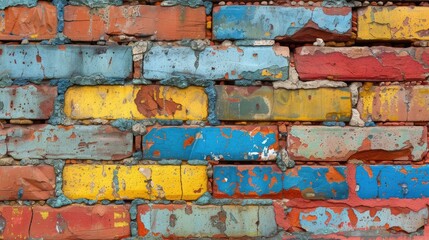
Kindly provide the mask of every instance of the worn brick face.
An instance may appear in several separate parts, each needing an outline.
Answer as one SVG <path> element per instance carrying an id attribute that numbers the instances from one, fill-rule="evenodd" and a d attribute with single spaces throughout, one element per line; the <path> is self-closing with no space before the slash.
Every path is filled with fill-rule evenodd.
<path id="1" fill-rule="evenodd" d="M 31 207 L 27 206 L 14 206 L 0 205 L 0 238 L 5 239 L 29 239 L 29 232 L 30 226 L 32 219 L 32 212 Z"/>

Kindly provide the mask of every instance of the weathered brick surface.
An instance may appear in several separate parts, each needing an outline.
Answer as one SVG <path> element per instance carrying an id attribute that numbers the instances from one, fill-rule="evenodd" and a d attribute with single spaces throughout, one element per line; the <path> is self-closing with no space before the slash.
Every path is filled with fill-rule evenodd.
<path id="1" fill-rule="evenodd" d="M 216 80 L 220 79 L 231 80 L 238 80 L 242 79 L 249 80 L 288 80 L 289 56 L 289 48 L 277 46 L 264 46 L 254 47 L 242 46 L 238 47 L 234 46 L 229 47 L 219 46 L 206 47 L 203 51 L 196 51 L 189 47 L 174 47 L 154 46 L 145 54 L 143 62 L 143 74 L 144 78 L 162 80 L 167 79 L 178 78 L 208 80 Z M 228 64 L 223 63 L 224 59 L 228 59 Z"/>
<path id="2" fill-rule="evenodd" d="M 276 233 L 277 229 L 275 221 L 274 211 L 272 206 L 249 206 L 229 205 L 219 206 L 209 205 L 205 206 L 193 205 L 158 205 L 142 205 L 138 206 L 138 231 L 139 235 L 149 237 L 158 236 L 166 238 L 176 238 L 180 237 L 184 238 L 221 237 L 268 237 L 272 236 Z"/>
<path id="3" fill-rule="evenodd" d="M 0 200 L 45 200 L 54 196 L 55 180 L 55 174 L 53 166 L 0 166 L 0 175 L 2 180 L 0 182 Z"/>
<path id="4" fill-rule="evenodd" d="M 24 38 L 31 40 L 40 40 L 54 38 L 57 33 L 57 11 L 55 6 L 46 2 L 39 2 L 36 7 L 29 8 L 24 6 L 7 8 L 3 11 L 0 11 L 0 40 L 21 40 Z"/>
<path id="5" fill-rule="evenodd" d="M 184 127 L 154 127 L 148 130 L 148 133 L 143 138 L 143 158 L 155 160 L 167 159 L 196 160 L 258 160 L 275 160 L 277 155 L 278 145 L 278 131 L 276 126 L 232 126 L 210 127 Z"/>
<path id="6" fill-rule="evenodd" d="M 56 126 L 41 124 L 26 127 L 16 126 L 0 130 L 0 135 L 6 136 L 6 141 L 7 153 L 14 158 L 19 159 L 29 158 L 38 159 L 82 159 L 105 160 L 116 160 L 125 158 L 131 156 L 132 152 L 132 144 L 133 138 L 132 133 L 122 132 L 110 126 L 83 126 L 79 125 L 71 126 Z"/>
<path id="7" fill-rule="evenodd" d="M 52 86 L 40 85 L 27 85 L 23 86 L 12 86 L 4 88 L 0 88 L 0 119 L 49 119 L 53 111 L 55 99 L 57 95 L 57 88 Z"/>
<path id="8" fill-rule="evenodd" d="M 93 8 L 103 7 L 107 5 L 119 5 L 123 4 L 123 1 L 121 0 L 67 0 L 68 4 L 73 5 L 84 5 L 89 6 Z"/>
<path id="9" fill-rule="evenodd" d="M 358 80 L 367 81 L 402 81 L 425 80 L 429 70 L 428 66 L 429 62 L 429 48 L 402 48 L 380 47 L 341 47 L 337 48 L 329 47 L 319 47 L 308 46 L 296 48 L 295 61 L 297 70 L 301 80 L 309 80 L 326 79 L 346 81 L 354 81 Z"/>
<path id="10" fill-rule="evenodd" d="M 429 121 L 429 86 L 416 86 L 393 85 L 389 86 L 379 86 L 365 87 L 361 88 L 359 95 L 358 109 L 360 113 L 361 118 L 365 120 L 369 118 L 375 121 Z"/>
<path id="11" fill-rule="evenodd" d="M 289 129 L 289 134 L 287 139 L 288 149 L 291 158 L 295 160 L 328 161 L 346 161 L 351 159 L 366 160 L 410 160 L 417 161 L 422 159 L 427 152 L 427 131 L 426 127 L 415 126 L 379 127 L 360 128 L 348 127 L 301 126 L 294 126 Z"/>
<path id="12" fill-rule="evenodd" d="M 289 40 L 303 42 L 313 42 L 318 38 L 322 38 L 326 41 L 342 41 L 351 39 L 352 21 L 352 13 L 351 8 L 322 8 L 318 7 L 314 8 L 294 7 L 268 6 L 220 6 L 213 9 L 213 34 L 215 39 L 257 39 L 255 40 L 264 39 Z"/>
<path id="13" fill-rule="evenodd" d="M 72 87 L 67 90 L 65 97 L 65 114 L 73 119 L 89 119 L 93 118 L 110 119 L 117 119 L 121 118 L 134 119 L 157 119 L 180 120 L 205 120 L 207 116 L 208 100 L 203 88 L 201 87 L 190 87 L 185 89 L 181 89 L 173 87 L 149 85 L 150 86 L 129 85 L 125 86 L 82 86 Z"/>
<path id="14" fill-rule="evenodd" d="M 63 187 L 64 194 L 68 197 L 72 199 L 86 198 L 96 200 L 130 200 L 138 198 L 153 200 L 195 200 L 207 191 L 207 175 L 205 166 L 191 166 L 187 165 L 177 166 L 149 165 L 123 166 L 119 165 L 72 165 L 64 167 L 63 176 L 64 180 Z"/>
<path id="15" fill-rule="evenodd" d="M 53 208 L 46 206 L 37 206 L 33 207 L 33 216 L 31 224 L 30 234 L 31 238 L 42 239 L 121 239 L 130 236 L 130 232 L 129 228 L 130 222 L 129 212 L 126 206 L 108 205 L 85 206 L 81 205 L 73 205 L 60 208 Z"/>
<path id="16" fill-rule="evenodd" d="M 101 76 L 105 78 L 115 78 L 122 79 L 128 77 L 132 71 L 132 53 L 130 47 L 116 46 L 91 46 L 69 45 L 0 45 L 0 72 L 3 72 L 12 79 L 25 80 L 55 79 L 60 78 L 69 78 L 77 76 L 89 77 L 92 76 Z"/>
<path id="17" fill-rule="evenodd" d="M 32 212 L 31 207 L 27 206 L 12 206 L 0 205 L 0 239 L 29 239 L 29 232 L 30 226 L 32 219 Z"/>

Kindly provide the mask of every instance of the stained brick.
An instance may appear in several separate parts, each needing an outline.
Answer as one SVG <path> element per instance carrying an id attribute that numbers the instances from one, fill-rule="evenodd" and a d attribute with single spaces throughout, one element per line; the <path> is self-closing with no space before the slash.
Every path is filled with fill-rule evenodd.
<path id="1" fill-rule="evenodd" d="M 429 86 L 405 86 L 391 85 L 389 86 L 379 86 L 365 87 L 361 88 L 359 95 L 358 109 L 362 119 L 366 120 L 370 118 L 371 120 L 376 121 L 429 121 Z"/>
<path id="2" fill-rule="evenodd" d="M 10 206 L 0 205 L 0 239 L 29 239 L 29 232 L 30 226 L 32 219 L 32 212 L 31 207 L 25 206 Z"/>
<path id="3" fill-rule="evenodd" d="M 143 155 L 145 159 L 157 160 L 166 159 L 197 160 L 262 160 L 275 160 L 277 155 L 278 143 L 278 134 L 277 127 L 273 126 L 253 126 L 233 126 L 211 127 L 154 127 L 149 129 L 147 134 L 143 138 Z"/>
<path id="4" fill-rule="evenodd" d="M 359 187 L 357 193 L 360 198 L 367 199 L 380 198 L 384 199 L 393 198 L 422 198 L 429 197 L 429 190 L 426 185 L 429 181 L 428 170 L 429 166 L 418 166 L 404 165 L 400 166 L 390 165 L 365 165 L 363 166 L 357 166 L 356 171 L 356 182 Z"/>
<path id="5" fill-rule="evenodd" d="M 274 210 L 272 206 L 250 206 L 230 205 L 220 206 L 208 205 L 204 206 L 194 205 L 179 205 L 175 204 L 167 205 L 142 205 L 138 206 L 138 214 L 137 218 L 138 224 L 138 232 L 140 236 L 145 236 L 149 238 L 156 236 L 167 238 L 178 238 L 231 237 L 271 237 L 277 232 L 277 226 L 275 220 Z"/>
<path id="6" fill-rule="evenodd" d="M 0 200 L 45 200 L 54 196 L 55 180 L 55 174 L 53 166 L 0 166 L 0 175 L 2 179 L 0 182 Z"/>
<path id="7" fill-rule="evenodd" d="M 373 47 L 321 47 L 308 46 L 296 48 L 295 61 L 297 70 L 301 80 L 310 80 L 325 79 L 347 81 L 354 81 L 358 80 L 367 81 L 417 81 L 425 80 L 429 70 L 429 48 L 411 48 Z"/>
<path id="8" fill-rule="evenodd" d="M 5 0 L 0 2 L 0 9 L 4 9 L 8 7 L 17 6 L 21 6 L 21 5 L 29 7 L 33 7 L 36 6 L 38 1 L 36 0 Z"/>
<path id="9" fill-rule="evenodd" d="M 173 87 L 152 85 L 148 86 L 130 85 L 125 86 L 78 86 L 69 88 L 65 95 L 65 114 L 73 119 L 90 119 L 94 118 L 109 119 L 117 119 L 121 118 L 134 119 L 152 119 L 185 120 L 205 120 L 207 117 L 208 100 L 203 87 L 189 87 L 185 89 L 181 89 Z"/>
<path id="10" fill-rule="evenodd" d="M 424 157 L 427 151 L 427 131 L 426 127 L 415 126 L 379 127 L 358 128 L 350 127 L 300 126 L 294 126 L 289 128 L 289 132 L 287 140 L 288 150 L 291 159 L 296 160 L 327 161 L 346 161 L 351 159 L 368 160 L 411 160 L 415 161 L 420 160 Z"/>
<path id="11" fill-rule="evenodd" d="M 145 54 L 143 62 L 143 76 L 147 79 L 157 79 L 159 80 L 181 78 L 189 79 L 210 80 L 226 79 L 227 80 L 238 80 L 242 79 L 249 80 L 288 80 L 289 54 L 289 48 L 277 46 L 242 47 L 230 46 L 232 47 L 216 46 L 210 46 L 201 51 L 196 51 L 189 47 L 178 47 L 154 46 Z M 225 59 L 228 59 L 228 64 L 225 64 Z"/>
<path id="12" fill-rule="evenodd" d="M 26 38 L 30 40 L 39 40 L 48 39 L 56 37 L 57 31 L 57 11 L 55 6 L 46 2 L 39 2 L 37 6 L 30 8 L 23 6 L 6 8 L 4 11 L 0 11 L 0 40 L 20 40 Z"/>
<path id="13" fill-rule="evenodd" d="M 128 166 L 114 165 L 69 165 L 64 168 L 63 175 L 63 191 L 65 195 L 71 199 L 75 199 L 84 198 L 96 200 L 130 200 L 138 198 L 153 200 L 195 200 L 207 191 L 207 175 L 205 166 L 189 166 L 185 165 L 181 166 L 149 165 Z"/>
<path id="14" fill-rule="evenodd" d="M 116 160 L 125 158 L 132 155 L 132 148 L 133 134 L 126 132 L 122 132 L 110 126 L 83 126 L 79 125 L 71 126 L 56 126 L 42 124 L 25 127 L 15 126 L 0 130 L 0 135 L 6 136 L 7 153 L 15 159 L 22 159 L 26 158 L 37 159 L 82 159 L 105 160 Z"/>
<path id="15" fill-rule="evenodd" d="M 98 205 L 94 206 L 73 205 L 60 208 L 53 208 L 46 206 L 37 206 L 33 207 L 33 217 L 31 225 L 30 234 L 31 238 L 50 239 L 122 239 L 130 236 L 130 219 L 129 212 L 126 206 L 114 205 Z"/>
<path id="16" fill-rule="evenodd" d="M 303 42 L 313 42 L 318 38 L 322 38 L 326 41 L 345 41 L 351 39 L 352 15 L 351 8 L 346 8 L 296 7 L 270 6 L 222 6 L 213 8 L 213 34 L 215 39 L 234 39 L 238 40 L 245 39 L 265 39 L 288 40 Z"/>
<path id="17" fill-rule="evenodd" d="M 53 111 L 55 99 L 57 95 L 57 88 L 52 86 L 40 85 L 26 85 L 24 86 L 13 86 L 2 88 L 0 88 L 0 119 L 49 119 L 49 118 Z"/>
<path id="18" fill-rule="evenodd" d="M 429 8 L 425 7 L 407 6 L 396 6 L 384 7 L 370 6 L 368 7 L 358 9 L 358 35 L 357 33 L 358 40 L 390 41 L 395 40 L 402 41 L 407 40 L 411 41 L 422 40 L 429 40 L 429 34 L 427 26 L 427 22 L 429 22 Z"/>
<path id="19" fill-rule="evenodd" d="M 91 46 L 69 45 L 0 45 L 0 72 L 5 72 L 11 79 L 24 80 L 37 80 L 46 79 L 69 78 L 78 76 L 91 77 L 97 76 L 112 79 L 123 79 L 129 76 L 132 71 L 132 54 L 131 47 L 119 46 Z"/>

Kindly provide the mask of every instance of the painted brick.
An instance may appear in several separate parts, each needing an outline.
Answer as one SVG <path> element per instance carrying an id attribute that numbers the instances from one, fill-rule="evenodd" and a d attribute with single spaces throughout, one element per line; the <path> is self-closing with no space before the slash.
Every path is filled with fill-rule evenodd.
<path id="1" fill-rule="evenodd" d="M 361 118 L 366 120 L 370 118 L 374 121 L 429 121 L 429 86 L 425 86 L 421 85 L 417 86 L 405 86 L 391 85 L 389 86 L 379 86 L 365 87 L 361 88 L 359 95 L 358 109 L 360 113 Z"/>
<path id="2" fill-rule="evenodd" d="M 0 200 L 45 200 L 51 197 L 54 197 L 55 179 L 55 174 L 53 166 L 0 166 L 0 175 L 2 179 L 0 182 Z"/>
<path id="3" fill-rule="evenodd" d="M 213 196 L 219 198 L 231 197 L 238 198 L 282 198 L 282 183 L 283 179 L 281 170 L 275 166 L 268 166 L 242 165 L 238 166 L 230 165 L 218 165 L 213 167 L 213 179 L 214 187 Z"/>
<path id="4" fill-rule="evenodd" d="M 130 236 L 130 226 L 129 228 L 130 219 L 129 212 L 126 206 L 116 205 L 98 205 L 94 206 L 73 205 L 60 208 L 53 208 L 46 206 L 37 206 L 33 207 L 33 217 L 31 225 L 30 234 L 31 238 L 44 239 L 122 239 Z"/>
<path id="5" fill-rule="evenodd" d="M 429 22 L 429 8 L 425 7 L 405 6 L 397 7 L 399 6 L 381 7 L 372 6 L 370 7 L 362 8 L 358 9 L 358 35 L 357 33 L 358 40 L 374 40 L 378 41 L 389 40 L 387 41 L 397 40 L 401 41 L 408 40 L 412 41 L 421 40 L 429 40 L 429 34 L 427 26 L 427 22 Z"/>
<path id="6" fill-rule="evenodd" d="M 128 77 L 132 71 L 132 54 L 131 47 L 117 46 L 91 46 L 69 45 L 0 45 L 0 62 L 3 62 L 0 66 L 0 72 L 6 73 L 11 79 L 26 80 L 54 79 L 61 78 L 70 78 L 76 76 L 102 76 L 109 79 L 122 79 Z"/>
<path id="7" fill-rule="evenodd" d="M 327 161 L 346 161 L 351 159 L 368 160 L 421 160 L 425 155 L 427 151 L 427 127 L 413 126 L 379 127 L 356 128 L 352 127 L 335 127 L 313 126 L 294 126 L 289 128 L 289 132 L 287 141 L 288 147 L 288 152 L 291 159 L 296 160 Z"/>
<path id="8" fill-rule="evenodd" d="M 358 230 L 362 231 L 375 230 L 387 230 L 394 229 L 397 231 L 414 232 L 425 225 L 428 215 L 428 209 L 424 208 L 418 211 L 413 211 L 409 209 L 397 207 L 393 208 L 367 207 L 358 207 L 354 208 L 342 207 L 318 207 L 305 209 L 297 208 L 292 208 L 287 216 L 292 226 L 314 234 L 326 234 Z"/>
<path id="9" fill-rule="evenodd" d="M 194 205 L 181 205 L 173 204 L 171 205 L 142 205 L 138 206 L 138 214 L 137 218 L 139 235 L 148 237 L 159 236 L 165 238 L 180 238 L 229 237 L 269 237 L 274 235 L 277 230 L 273 206 L 241 206 L 237 205 L 219 206 L 208 205 L 204 206 Z"/>
<path id="10" fill-rule="evenodd" d="M 296 48 L 295 60 L 296 68 L 301 80 L 310 80 L 325 79 L 347 81 L 354 81 L 358 80 L 367 81 L 414 81 L 425 80 L 429 72 L 429 48 L 411 48 L 371 47 L 321 47 L 308 46 Z"/>
<path id="11" fill-rule="evenodd" d="M 53 111 L 55 99 L 57 95 L 57 87 L 42 85 L 26 85 L 24 86 L 13 86 L 2 88 L 0 88 L 0 119 L 49 119 Z"/>
<path id="12" fill-rule="evenodd" d="M 29 232 L 30 226 L 32 219 L 32 212 L 31 207 L 25 206 L 10 206 L 0 205 L 0 239 L 29 239 Z"/>
<path id="13" fill-rule="evenodd" d="M 42 124 L 36 125 L 26 126 L 28 127 L 13 126 L 0 131 L 0 135 L 6 135 L 6 142 L 8 154 L 16 159 L 22 159 L 26 158 L 37 159 L 81 159 L 104 160 L 117 160 L 132 156 L 132 147 L 133 137 L 132 133 L 122 132 L 110 126 L 84 126 L 80 125 L 68 126 L 55 126 Z"/>
<path id="14" fill-rule="evenodd" d="M 326 41 L 346 41 L 351 38 L 352 18 L 352 12 L 350 8 L 293 7 L 271 6 L 222 6 L 213 8 L 213 34 L 215 39 L 234 39 L 239 40 L 246 39 L 265 39 L 288 40 L 303 42 L 313 42 L 318 38 L 322 38 Z"/>
<path id="15" fill-rule="evenodd" d="M 119 5 L 123 4 L 123 1 L 121 0 L 68 0 L 68 4 L 75 5 L 84 5 L 89 6 L 92 8 L 96 8 L 103 7 L 107 5 Z"/>
<path id="16" fill-rule="evenodd" d="M 170 40 L 193 39 L 201 39 L 205 38 L 206 24 L 206 17 L 204 7 L 192 8 L 179 6 L 167 7 L 144 5 L 135 5 L 133 6 L 112 6 L 95 10 L 88 7 L 78 6 L 65 6 L 65 24 L 64 33 L 71 39 L 75 41 L 97 41 L 102 36 L 107 35 L 114 36 L 123 35 L 141 37 L 146 37 L 152 40 Z"/>
<path id="17" fill-rule="evenodd" d="M 356 182 L 359 187 L 357 193 L 360 198 L 367 199 L 380 198 L 384 199 L 393 198 L 420 198 L 429 197 L 429 190 L 427 187 L 429 180 L 428 171 L 429 167 L 425 165 L 421 166 L 401 165 L 403 166 L 395 165 L 365 165 L 363 166 L 357 166 L 356 171 Z"/>
<path id="18" fill-rule="evenodd" d="M 298 166 L 287 170 L 284 175 L 283 184 L 284 198 L 290 199 L 293 198 L 320 199 L 348 199 L 348 191 L 349 191 L 346 179 L 346 167 L 342 166 L 317 167 L 309 166 Z"/>
<path id="19" fill-rule="evenodd" d="M 210 46 L 201 51 L 196 51 L 189 47 L 178 47 L 154 46 L 145 54 L 143 62 L 143 76 L 147 79 L 161 79 L 182 78 L 208 80 L 216 80 L 221 79 L 238 80 L 242 79 L 251 80 L 288 80 L 289 54 L 289 48 L 277 46 L 247 47 L 238 47 Z M 223 61 L 228 58 L 228 65 Z"/>
<path id="20" fill-rule="evenodd" d="M 37 5 L 37 0 L 7 0 L 3 1 L 0 1 L 0 9 L 4 9 L 8 7 L 15 6 L 19 6 L 21 5 L 29 7 L 33 7 Z"/>
<path id="21" fill-rule="evenodd" d="M 56 37 L 57 31 L 57 11 L 55 6 L 46 2 L 39 2 L 37 6 L 30 8 L 22 6 L 18 7 L 10 7 L 3 11 L 0 11 L 0 22 L 2 23 L 0 26 L 0 40 L 20 40 L 26 38 L 30 40 L 39 40 L 48 39 Z"/>
<path id="22" fill-rule="evenodd" d="M 65 166 L 63 173 L 63 191 L 65 195 L 71 199 L 76 199 L 83 198 L 95 200 L 130 200 L 138 198 L 153 200 L 195 200 L 207 191 L 207 175 L 205 166 L 185 166 L 147 165 L 130 166 L 112 165 L 76 165 Z"/>
<path id="23" fill-rule="evenodd" d="M 149 129 L 147 134 L 143 138 L 143 158 L 151 160 L 171 159 L 192 160 L 276 160 L 278 145 L 278 131 L 276 126 L 223 126 L 221 127 L 154 127 Z"/>
<path id="24" fill-rule="evenodd" d="M 148 86 L 130 85 L 125 86 L 78 86 L 69 88 L 65 95 L 65 106 L 64 111 L 67 116 L 73 119 L 89 119 L 93 118 L 110 119 L 116 119 L 123 118 L 140 120 L 145 119 L 192 120 L 204 120 L 207 118 L 208 100 L 203 87 L 189 87 L 185 89 L 181 89 L 173 87 L 152 85 Z"/>

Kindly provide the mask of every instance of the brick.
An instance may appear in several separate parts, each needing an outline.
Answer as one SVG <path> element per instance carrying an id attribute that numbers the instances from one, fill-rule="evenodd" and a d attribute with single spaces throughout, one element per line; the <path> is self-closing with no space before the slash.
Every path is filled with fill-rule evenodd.
<path id="1" fill-rule="evenodd" d="M 33 7 L 37 5 L 37 0 L 5 0 L 0 2 L 0 9 L 3 9 L 14 6 L 20 6 Z"/>
<path id="2" fill-rule="evenodd" d="M 424 157 L 427 151 L 427 131 L 426 127 L 416 126 L 378 127 L 359 128 L 349 127 L 301 126 L 294 126 L 289 128 L 287 142 L 287 150 L 291 159 L 296 160 L 325 161 L 346 161 L 351 159 L 366 160 L 380 160 L 384 161 L 395 160 L 411 160 L 415 161 L 420 160 Z"/>
<path id="3" fill-rule="evenodd" d="M 124 1 L 120 0 L 68 0 L 68 4 L 75 5 L 84 5 L 89 6 L 92 8 L 96 8 L 103 7 L 107 5 L 122 5 Z"/>
<path id="4" fill-rule="evenodd" d="M 355 81 L 359 80 L 366 81 L 420 81 L 425 80 L 429 72 L 429 48 L 412 48 L 370 47 L 321 47 L 307 46 L 298 48 L 294 56 L 297 71 L 301 80 L 310 80 L 325 79 L 347 81 Z"/>
<path id="5" fill-rule="evenodd" d="M 394 165 L 365 165 L 363 166 L 357 166 L 356 171 L 356 183 L 359 187 L 357 193 L 360 198 L 367 199 L 381 198 L 382 199 L 396 198 L 407 199 L 417 199 L 429 197 L 429 190 L 426 185 L 429 181 L 429 177 L 427 173 L 429 167 L 425 165 L 421 166 L 401 165 L 402 166 Z"/>
<path id="6" fill-rule="evenodd" d="M 51 197 L 54 197 L 55 181 L 55 174 L 53 166 L 0 166 L 0 176 L 2 177 L 2 181 L 0 181 L 0 200 L 45 200 Z"/>
<path id="7" fill-rule="evenodd" d="M 318 38 L 322 38 L 326 41 L 346 41 L 351 38 L 352 18 L 352 13 L 351 8 L 347 8 L 295 7 L 269 6 L 222 6 L 213 8 L 213 35 L 215 39 L 220 39 L 251 40 L 268 39 L 285 40 L 301 42 L 313 42 Z"/>
<path id="8" fill-rule="evenodd" d="M 60 208 L 53 208 L 46 206 L 37 206 L 33 207 L 33 217 L 31 225 L 30 234 L 31 238 L 44 239 L 122 239 L 130 236 L 130 219 L 129 212 L 126 206 L 120 205 L 98 205 L 92 206 L 73 205 Z"/>
<path id="9" fill-rule="evenodd" d="M 429 8 L 425 7 L 405 6 L 395 6 L 385 7 L 369 6 L 371 7 L 361 8 L 357 10 L 358 18 L 358 30 L 357 34 L 358 40 L 391 41 L 404 41 L 429 40 L 429 34 L 427 26 L 427 22 L 429 22 Z"/>
<path id="10" fill-rule="evenodd" d="M 204 120 L 207 118 L 208 104 L 208 99 L 202 87 L 189 87 L 185 89 L 181 89 L 173 87 L 152 85 L 145 86 L 139 85 L 129 85 L 125 86 L 82 86 L 70 87 L 65 94 L 65 104 L 64 111 L 67 116 L 73 119 L 90 119 L 94 118 L 109 119 L 116 119 L 123 118 L 140 120 L 145 119 L 189 120 Z"/>
<path id="11" fill-rule="evenodd" d="M 408 233 L 414 232 L 425 225 L 428 215 L 428 209 L 424 208 L 418 211 L 413 211 L 407 208 L 395 207 L 390 208 L 372 207 L 358 207 L 354 208 L 344 207 L 318 207 L 316 208 L 292 208 L 289 212 L 287 216 L 292 226 L 313 234 L 325 234 L 354 231 L 356 230 L 365 231 L 374 230 L 385 231 L 389 230 L 404 231 Z"/>
<path id="12" fill-rule="evenodd" d="M 247 47 L 239 47 L 233 46 L 229 47 L 221 46 L 210 46 L 201 51 L 196 51 L 189 47 L 178 47 L 154 46 L 145 54 L 143 62 L 143 74 L 144 78 L 149 79 L 159 80 L 180 78 L 206 80 L 217 80 L 221 79 L 232 80 L 238 80 L 242 79 L 251 80 L 288 80 L 289 56 L 289 48 L 277 46 Z M 228 65 L 223 61 L 228 58 Z"/>
<path id="13" fill-rule="evenodd" d="M 340 166 L 331 166 L 327 167 L 317 166 L 298 166 L 287 170 L 284 175 L 283 184 L 283 188 L 284 198 L 290 199 L 294 198 L 317 199 L 334 199 L 339 200 L 348 198 L 348 194 L 349 188 L 346 179 L 346 167 Z"/>
<path id="14" fill-rule="evenodd" d="M 153 127 L 149 129 L 147 134 L 143 136 L 143 158 L 151 160 L 171 159 L 192 160 L 254 160 L 275 160 L 277 155 L 278 145 L 278 131 L 276 126 L 223 126 L 221 127 Z"/>
<path id="15" fill-rule="evenodd" d="M 201 7 L 197 8 L 192 8 L 180 6 L 167 7 L 144 5 L 136 5 L 132 6 L 112 6 L 94 10 L 90 8 L 82 6 L 65 6 L 65 23 L 64 32 L 69 38 L 75 41 L 97 41 L 100 37 L 105 35 L 112 36 L 125 35 L 130 36 L 150 38 L 152 40 L 171 40 L 194 39 L 201 39 L 205 38 L 206 26 L 206 21 L 205 8 Z M 74 30 L 79 29 L 79 31 Z"/>
<path id="16" fill-rule="evenodd" d="M 243 206 L 235 205 L 221 206 L 207 205 L 203 206 L 195 205 L 181 205 L 173 204 L 169 205 L 155 204 L 153 205 L 142 205 L 138 206 L 138 214 L 137 218 L 138 228 L 138 232 L 140 236 L 145 236 L 149 238 L 156 236 L 164 238 L 180 238 L 229 237 L 269 237 L 274 235 L 277 230 L 273 206 Z"/>
<path id="17" fill-rule="evenodd" d="M 282 183 L 283 179 L 281 170 L 276 166 L 266 166 L 244 165 L 237 166 L 231 165 L 217 165 L 213 167 L 213 196 L 219 198 L 231 198 L 229 197 L 238 198 L 282 198 Z"/>
<path id="18" fill-rule="evenodd" d="M 31 207 L 25 206 L 10 206 L 0 205 L 0 239 L 29 239 L 29 232 L 30 226 L 32 219 L 32 212 Z"/>
<path id="19" fill-rule="evenodd" d="M 188 166 L 144 165 L 127 166 L 115 165 L 76 165 L 71 165 L 65 166 L 63 173 L 63 191 L 66 196 L 71 199 L 78 199 L 83 198 L 95 200 L 130 200 L 138 198 L 152 200 L 195 200 L 207 191 L 207 175 L 205 166 Z"/>
<path id="20" fill-rule="evenodd" d="M 24 80 L 33 80 L 50 79 L 69 78 L 79 76 L 91 77 L 92 76 L 99 76 L 110 79 L 123 79 L 128 77 L 132 72 L 132 54 L 131 47 L 119 46 L 91 46 L 69 45 L 0 45 L 0 72 L 6 72 L 11 79 Z"/>
<path id="21" fill-rule="evenodd" d="M 379 86 L 365 87 L 361 88 L 359 95 L 358 110 L 360 113 L 361 118 L 366 120 L 369 118 L 374 121 L 381 121 L 385 122 L 390 121 L 429 121 L 429 110 L 427 106 L 429 106 L 429 86 L 405 86 L 392 85 L 388 86 Z"/>
<path id="22" fill-rule="evenodd" d="M 26 85 L 24 86 L 13 86 L 2 88 L 0 88 L 0 119 L 49 119 L 53 111 L 55 99 L 57 95 L 57 87 L 44 85 Z"/>
<path id="23" fill-rule="evenodd" d="M 16 159 L 23 159 L 27 158 L 36 159 L 81 159 L 104 160 L 116 160 L 123 159 L 132 155 L 132 145 L 133 137 L 132 133 L 126 132 L 122 132 L 110 126 L 85 126 L 81 125 L 67 126 L 56 126 L 41 124 L 37 124 L 26 127 L 14 126 L 0 130 L 0 135 L 5 135 L 8 154 Z"/>
<path id="24" fill-rule="evenodd" d="M 41 40 L 55 38 L 57 33 L 57 11 L 55 6 L 46 2 L 39 2 L 36 7 L 29 8 L 24 6 L 16 7 L 10 7 L 3 11 L 0 11 L 0 40 L 20 40 L 26 38 L 30 40 Z"/>

